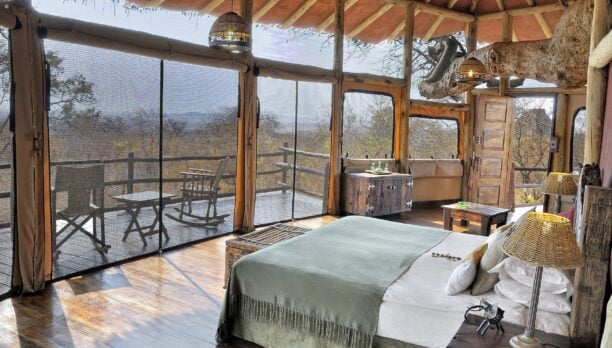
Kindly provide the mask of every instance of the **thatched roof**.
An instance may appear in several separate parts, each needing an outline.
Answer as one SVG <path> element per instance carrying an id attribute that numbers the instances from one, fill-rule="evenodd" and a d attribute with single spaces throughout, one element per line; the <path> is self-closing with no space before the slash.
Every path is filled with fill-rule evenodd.
<path id="1" fill-rule="evenodd" d="M 563 11 L 563 7 L 557 0 L 425 0 L 415 2 L 417 6 L 414 35 L 419 38 L 427 39 L 464 30 L 467 21 L 478 19 L 478 40 L 482 42 L 501 42 L 501 25 L 502 9 L 513 17 L 513 41 L 524 41 L 550 38 Z M 345 31 L 347 36 L 372 43 L 376 43 L 402 35 L 404 16 L 404 6 L 410 0 L 346 0 Z M 255 23 L 273 24 L 297 28 L 313 28 L 333 32 L 334 0 L 253 0 Z M 171 10 L 182 11 L 192 11 L 217 16 L 229 10 L 231 0 L 128 0 L 135 4 L 148 7 L 160 7 Z M 235 0 L 235 7 L 240 2 Z"/>

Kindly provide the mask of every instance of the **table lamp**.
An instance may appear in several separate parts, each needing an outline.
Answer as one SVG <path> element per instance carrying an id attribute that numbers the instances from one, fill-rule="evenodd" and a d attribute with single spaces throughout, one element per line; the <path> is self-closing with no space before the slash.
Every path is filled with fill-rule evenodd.
<path id="1" fill-rule="evenodd" d="M 584 261 L 581 251 L 577 243 L 569 220 L 560 216 L 547 213 L 531 212 L 511 235 L 502 247 L 503 252 L 536 267 L 532 291 L 527 325 L 524 334 L 512 337 L 510 341 L 511 347 L 542 347 L 540 341 L 534 336 L 535 324 L 543 267 L 566 269 L 577 268 L 583 265 Z"/>
<path id="2" fill-rule="evenodd" d="M 555 172 L 551 172 L 548 176 L 542 190 L 543 194 L 555 195 L 555 200 L 554 213 L 558 214 L 560 210 L 561 200 L 561 195 L 576 195 L 577 191 L 577 187 L 575 182 L 571 174 L 567 173 Z"/>

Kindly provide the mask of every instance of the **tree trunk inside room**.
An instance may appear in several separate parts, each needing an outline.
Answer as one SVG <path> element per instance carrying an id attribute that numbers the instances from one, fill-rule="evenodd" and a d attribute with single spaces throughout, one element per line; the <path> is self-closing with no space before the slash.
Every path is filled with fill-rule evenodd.
<path id="1" fill-rule="evenodd" d="M 543 82 L 553 83 L 562 88 L 582 87 L 586 83 L 589 49 L 589 43 L 592 12 L 592 2 L 588 0 L 576 2 L 569 6 L 562 16 L 551 39 L 543 40 L 519 42 L 498 42 L 479 49 L 463 57 L 456 58 L 446 65 L 445 73 L 440 77 L 432 75 L 419 83 L 419 91 L 424 97 L 440 99 L 447 96 L 465 92 L 471 89 L 474 85 L 455 82 L 453 76 L 464 61 L 470 58 L 475 58 L 484 64 L 490 74 L 495 77 L 515 77 L 533 79 Z M 445 66 L 436 66 L 433 71 L 438 71 Z M 440 64 L 445 64 L 445 60 L 440 60 Z"/>

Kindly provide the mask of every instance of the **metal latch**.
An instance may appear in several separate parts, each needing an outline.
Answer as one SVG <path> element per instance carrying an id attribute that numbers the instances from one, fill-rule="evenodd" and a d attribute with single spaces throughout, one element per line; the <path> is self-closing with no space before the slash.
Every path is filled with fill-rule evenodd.
<path id="1" fill-rule="evenodd" d="M 33 156 L 36 157 L 40 156 L 42 154 L 41 141 L 40 132 L 37 132 L 34 137 L 33 140 Z"/>
<path id="2" fill-rule="evenodd" d="M 476 145 L 482 145 L 484 141 L 484 131 L 481 136 L 477 135 L 473 136 L 473 143 Z"/>
<path id="3" fill-rule="evenodd" d="M 374 210 L 374 206 L 370 205 L 366 205 L 366 212 L 368 213 L 372 213 Z"/>
<path id="4" fill-rule="evenodd" d="M 411 208 L 413 203 L 411 202 L 413 201 L 410 201 L 406 203 L 406 206 Z"/>
<path id="5" fill-rule="evenodd" d="M 413 180 L 411 180 L 407 182 L 407 187 L 413 187 L 414 185 L 414 184 Z"/>
<path id="6" fill-rule="evenodd" d="M 372 183 L 369 184 L 368 185 L 368 190 L 372 190 L 373 189 L 377 186 Z"/>

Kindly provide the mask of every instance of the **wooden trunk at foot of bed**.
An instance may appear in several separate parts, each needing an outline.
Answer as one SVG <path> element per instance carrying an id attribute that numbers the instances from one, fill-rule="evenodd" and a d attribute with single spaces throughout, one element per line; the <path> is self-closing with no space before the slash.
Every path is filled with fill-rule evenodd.
<path id="1" fill-rule="evenodd" d="M 612 238 L 612 189 L 600 187 L 587 186 L 584 201 L 582 219 L 583 223 L 581 228 L 583 237 L 582 246 L 586 261 L 585 265 L 576 271 L 574 295 L 572 301 L 570 332 L 573 347 L 599 347 L 603 325 L 606 299 L 606 292 L 610 267 L 610 258 Z"/>

